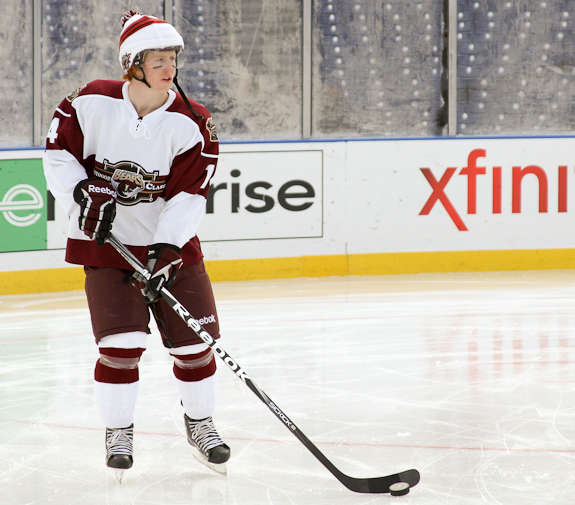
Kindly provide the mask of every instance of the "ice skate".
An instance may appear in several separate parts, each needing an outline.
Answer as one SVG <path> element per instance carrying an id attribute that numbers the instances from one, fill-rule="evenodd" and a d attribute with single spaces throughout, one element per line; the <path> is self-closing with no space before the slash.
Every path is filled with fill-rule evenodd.
<path id="1" fill-rule="evenodd" d="M 119 483 L 123 482 L 125 470 L 131 468 L 133 464 L 133 424 L 125 428 L 106 428 L 106 448 L 107 450 L 106 463 L 108 467 L 116 470 L 115 476 Z"/>
<path id="2" fill-rule="evenodd" d="M 191 444 L 194 450 L 193 454 L 196 459 L 218 473 L 225 475 L 227 474 L 226 463 L 230 456 L 230 448 L 222 441 L 215 428 L 211 416 L 201 420 L 194 420 L 184 414 L 185 423 L 188 442 Z"/>

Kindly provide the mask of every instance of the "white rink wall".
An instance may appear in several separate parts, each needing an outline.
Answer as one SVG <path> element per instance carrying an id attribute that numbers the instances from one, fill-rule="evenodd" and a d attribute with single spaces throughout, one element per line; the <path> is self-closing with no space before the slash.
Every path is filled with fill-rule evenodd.
<path id="1" fill-rule="evenodd" d="M 575 161 L 572 151 L 575 146 L 575 138 L 462 138 L 418 140 L 387 140 L 225 145 L 213 186 L 225 181 L 230 186 L 232 169 L 241 168 L 240 211 L 233 215 L 224 208 L 206 216 L 199 234 L 209 259 L 238 259 L 285 256 L 406 252 L 572 248 L 575 244 L 575 212 Z M 248 183 L 255 181 L 272 181 L 273 176 L 278 178 L 275 190 L 281 182 L 299 178 L 309 182 L 315 189 L 316 197 L 300 199 L 314 204 L 307 210 L 290 212 L 276 205 L 268 212 L 257 214 L 246 212 L 243 206 L 247 200 L 243 190 Z M 437 188 L 438 199 L 426 213 L 424 207 L 434 192 L 425 174 L 432 174 L 439 187 L 446 181 L 444 189 Z M 236 224 L 245 228 L 244 237 L 253 239 L 260 229 L 259 240 L 221 240 L 229 233 L 237 234 Z M 497 187 L 497 173 L 501 174 L 500 190 L 494 188 L 494 174 Z M 500 193 L 500 210 L 492 205 Z M 224 204 L 216 192 L 215 205 Z M 442 201 L 453 206 L 450 215 Z M 563 190 L 560 210 L 559 203 L 559 186 Z M 249 177 L 243 169 L 249 163 Z M 463 224 L 466 230 L 459 229 L 455 223 Z M 475 198 L 475 209 L 468 206 Z M 273 197 L 274 188 L 267 193 Z M 540 208 L 540 200 L 547 205 Z"/>
<path id="2" fill-rule="evenodd" d="M 219 165 L 211 184 L 215 191 L 208 202 L 207 213 L 198 233 L 207 261 L 392 253 L 561 249 L 575 248 L 575 137 L 407 139 L 233 143 L 222 143 Z M 68 267 L 63 260 L 68 217 L 44 195 L 42 207 L 31 191 L 14 194 L 15 184 L 33 186 L 23 169 L 9 179 L 0 177 L 0 232 L 6 238 L 0 242 L 0 272 Z M 13 241 L 7 239 L 26 232 L 26 224 L 14 225 L 13 215 L 22 223 L 32 220 L 37 214 L 46 221 L 46 238 L 43 250 L 5 250 Z M 0 150 L 0 168 L 11 167 L 17 159 L 41 159 L 42 150 Z"/>

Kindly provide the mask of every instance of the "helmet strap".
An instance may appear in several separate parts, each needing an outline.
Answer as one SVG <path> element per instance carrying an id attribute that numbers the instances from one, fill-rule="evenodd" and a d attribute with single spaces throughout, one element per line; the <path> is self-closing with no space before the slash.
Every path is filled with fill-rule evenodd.
<path id="1" fill-rule="evenodd" d="M 145 73 L 141 65 L 140 64 L 136 64 L 137 68 L 142 72 L 143 76 L 143 78 L 138 78 L 135 74 L 133 77 L 134 79 L 144 83 L 148 88 L 152 88 L 151 87 L 147 81 L 146 78 Z"/>
<path id="2" fill-rule="evenodd" d="M 174 76 L 173 81 L 186 104 L 190 110 L 197 118 L 202 119 L 206 119 L 202 115 L 195 111 L 184 92 L 180 86 L 177 80 L 177 70 L 176 68 L 176 73 Z"/>

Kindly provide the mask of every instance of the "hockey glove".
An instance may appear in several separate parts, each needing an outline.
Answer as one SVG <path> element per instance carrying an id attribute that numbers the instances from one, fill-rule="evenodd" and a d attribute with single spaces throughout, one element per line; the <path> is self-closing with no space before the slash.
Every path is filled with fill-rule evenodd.
<path id="1" fill-rule="evenodd" d="M 116 214 L 116 193 L 111 184 L 105 181 L 93 178 L 81 181 L 77 184 L 74 190 L 74 199 L 80 206 L 81 210 L 79 218 L 79 227 L 87 236 L 96 241 L 98 246 L 103 246 L 111 232 L 112 224 Z"/>
<path id="2" fill-rule="evenodd" d="M 177 273 L 182 264 L 181 253 L 181 249 L 171 244 L 158 243 L 149 246 L 146 266 L 147 270 L 152 274 L 149 282 L 137 272 L 134 273 L 132 282 L 134 286 L 140 289 L 147 303 L 153 303 L 157 301 L 161 298 L 160 292 L 162 288 L 169 288 L 173 283 Z"/>

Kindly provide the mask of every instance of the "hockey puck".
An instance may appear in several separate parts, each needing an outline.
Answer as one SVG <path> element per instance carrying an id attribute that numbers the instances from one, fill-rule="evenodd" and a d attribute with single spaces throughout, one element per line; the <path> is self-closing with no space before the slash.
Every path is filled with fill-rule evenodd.
<path id="1" fill-rule="evenodd" d="M 404 482 L 393 483 L 389 488 L 391 496 L 402 496 L 408 494 L 410 489 L 410 485 L 408 483 Z"/>

